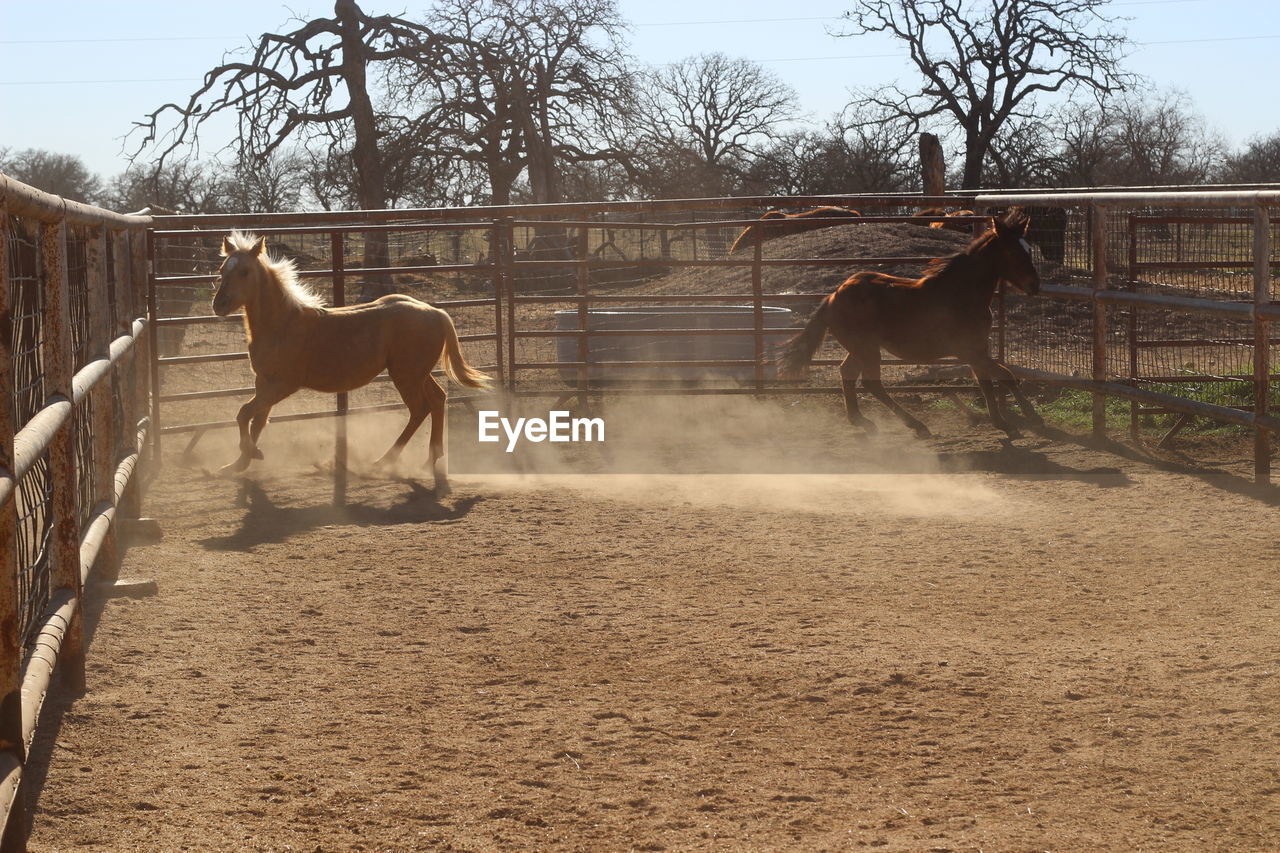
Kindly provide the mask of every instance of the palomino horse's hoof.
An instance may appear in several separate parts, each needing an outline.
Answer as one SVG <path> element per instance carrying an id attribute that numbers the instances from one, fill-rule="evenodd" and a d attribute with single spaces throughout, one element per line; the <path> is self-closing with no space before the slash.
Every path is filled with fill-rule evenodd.
<path id="1" fill-rule="evenodd" d="M 219 468 L 218 473 L 222 476 L 227 476 L 241 473 L 245 471 L 249 465 L 250 461 L 248 458 L 242 457 L 235 461 Z"/>
<path id="2" fill-rule="evenodd" d="M 435 494 L 436 498 L 446 497 L 452 494 L 453 490 L 447 479 L 440 478 L 435 481 Z"/>

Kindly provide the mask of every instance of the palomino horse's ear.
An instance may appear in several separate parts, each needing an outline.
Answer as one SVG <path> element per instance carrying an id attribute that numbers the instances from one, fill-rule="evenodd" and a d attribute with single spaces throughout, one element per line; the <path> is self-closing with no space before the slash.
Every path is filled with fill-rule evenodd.
<path id="1" fill-rule="evenodd" d="M 263 235 L 259 240 L 254 249 L 255 254 L 261 255 L 265 255 L 267 250 L 266 246 L 267 242 L 267 238 Z"/>
<path id="2" fill-rule="evenodd" d="M 221 256 L 230 256 L 234 251 L 234 247 L 228 237 L 224 236 L 222 241 L 221 250 Z"/>

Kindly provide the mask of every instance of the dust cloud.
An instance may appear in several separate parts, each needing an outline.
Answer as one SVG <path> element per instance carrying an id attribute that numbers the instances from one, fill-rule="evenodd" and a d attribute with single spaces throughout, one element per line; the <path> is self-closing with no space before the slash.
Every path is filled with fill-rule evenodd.
<path id="1" fill-rule="evenodd" d="M 957 475 L 954 465 L 944 467 L 928 443 L 916 440 L 885 411 L 870 406 L 867 413 L 881 424 L 880 432 L 869 437 L 848 425 L 837 401 L 825 396 L 789 399 L 724 396 L 607 397 L 589 407 L 567 406 L 575 417 L 600 417 L 606 425 L 604 442 L 554 443 L 519 440 L 515 452 L 506 453 L 507 437 L 496 443 L 478 442 L 478 412 L 457 405 L 451 409 L 448 438 L 450 475 L 455 484 L 481 493 L 561 488 L 605 498 L 648 504 L 663 503 L 841 513 L 870 503 L 887 512 L 912 515 L 984 515 L 999 511 L 1004 498 L 981 478 Z M 430 477 L 426 464 L 429 422 L 413 438 L 395 472 L 372 466 L 403 428 L 404 414 L 391 412 L 350 417 L 348 424 L 349 467 L 362 477 Z M 264 461 L 254 463 L 255 476 L 263 477 L 273 469 L 332 470 L 335 424 L 328 420 L 272 424 L 263 434 Z M 496 410 L 512 421 L 519 417 L 547 417 L 554 399 L 528 397 L 507 405 L 497 398 L 476 408 Z M 199 446 L 199 464 L 216 468 L 236 455 L 233 433 L 212 434 Z"/>

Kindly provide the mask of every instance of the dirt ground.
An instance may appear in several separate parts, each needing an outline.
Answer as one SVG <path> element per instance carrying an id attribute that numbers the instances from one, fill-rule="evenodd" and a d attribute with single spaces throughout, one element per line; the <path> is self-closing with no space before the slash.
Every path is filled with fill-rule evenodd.
<path id="1" fill-rule="evenodd" d="M 429 478 L 353 476 L 344 509 L 332 507 L 326 427 L 272 426 L 263 442 L 268 458 L 242 480 L 211 478 L 202 469 L 230 457 L 225 440 L 211 438 L 186 462 L 172 453 L 147 495 L 146 513 L 163 521 L 165 541 L 129 549 L 122 574 L 157 579 L 154 598 L 98 600 L 91 612 L 87 694 L 51 694 L 35 751 L 33 851 L 792 850 L 1266 850 L 1280 837 L 1280 647 L 1277 642 L 1280 495 L 1251 488 L 1238 446 L 1198 455 L 1195 467 L 1051 431 L 1013 439 L 931 413 L 936 438 L 916 442 L 877 409 L 881 435 L 857 440 L 826 399 L 790 406 L 760 401 L 706 402 L 720 427 L 681 435 L 670 409 L 647 421 L 623 407 L 606 413 L 615 457 L 587 447 L 562 464 L 528 456 L 524 475 L 467 473 L 466 413 L 455 414 L 454 494 L 437 499 Z M 399 424 L 393 419 L 357 436 L 357 468 Z"/>

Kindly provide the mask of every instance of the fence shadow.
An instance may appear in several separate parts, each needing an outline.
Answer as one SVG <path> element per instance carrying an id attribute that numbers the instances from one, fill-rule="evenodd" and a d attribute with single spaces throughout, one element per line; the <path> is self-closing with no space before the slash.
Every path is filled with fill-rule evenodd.
<path id="1" fill-rule="evenodd" d="M 1217 468 L 1207 468 L 1191 459 L 1183 461 L 1152 453 L 1141 447 L 1119 441 L 1109 437 L 1096 438 L 1091 434 L 1075 434 L 1048 425 L 1036 429 L 1036 433 L 1057 442 L 1089 450 L 1110 454 L 1131 462 L 1139 463 L 1161 471 L 1192 477 L 1220 490 L 1246 497 L 1274 506 L 1280 506 L 1280 484 L 1261 485 L 1246 476 Z"/>

